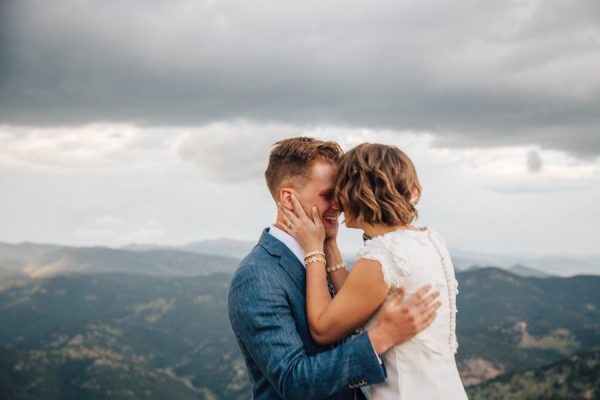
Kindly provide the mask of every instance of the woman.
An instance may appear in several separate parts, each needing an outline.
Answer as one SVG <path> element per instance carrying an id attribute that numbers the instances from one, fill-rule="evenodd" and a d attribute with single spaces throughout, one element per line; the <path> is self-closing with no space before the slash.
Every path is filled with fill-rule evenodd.
<path id="1" fill-rule="evenodd" d="M 403 288 L 408 296 L 426 284 L 432 284 L 440 293 L 441 306 L 433 323 L 411 340 L 392 348 L 382 355 L 388 376 L 385 382 L 370 387 L 371 398 L 375 400 L 392 399 L 466 399 L 466 394 L 458 373 L 454 357 L 457 347 L 455 331 L 457 284 L 449 254 L 441 237 L 428 228 L 417 228 L 412 225 L 417 216 L 416 204 L 421 194 L 421 187 L 412 161 L 397 147 L 375 144 L 363 144 L 354 148 L 343 156 L 339 163 L 336 181 L 336 196 L 340 211 L 344 211 L 346 227 L 361 229 L 369 239 L 358 253 L 357 260 L 349 275 L 338 253 L 327 255 L 329 266 L 323 253 L 324 229 L 316 208 L 311 209 L 312 218 L 308 217 L 295 198 L 293 211 L 279 207 L 286 218 L 286 231 L 296 238 L 306 252 L 305 262 L 307 275 L 307 316 L 313 339 L 320 344 L 335 343 L 358 328 L 368 330 L 374 322 L 378 309 L 396 290 Z M 328 291 L 327 274 L 338 294 L 332 299 Z"/>

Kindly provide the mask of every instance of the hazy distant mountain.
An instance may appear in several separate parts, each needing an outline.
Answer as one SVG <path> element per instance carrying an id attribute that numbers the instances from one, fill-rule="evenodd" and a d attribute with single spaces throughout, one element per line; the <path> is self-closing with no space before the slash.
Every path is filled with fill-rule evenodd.
<path id="1" fill-rule="evenodd" d="M 546 275 L 569 276 L 580 274 L 600 275 L 600 256 L 571 255 L 542 256 L 511 254 L 492 254 L 459 250 L 451 250 L 453 262 L 457 270 L 465 270 L 474 266 L 495 266 L 509 270 L 519 265 L 527 267 L 512 269 L 515 273 L 526 276 L 542 276 Z M 149 244 L 140 245 L 133 244 L 117 249 L 104 248 L 108 250 L 128 250 L 134 252 L 145 252 L 158 250 L 165 251 L 177 251 L 227 257 L 241 259 L 257 244 L 250 241 L 243 241 L 223 238 L 218 239 L 193 242 L 180 246 L 169 246 Z M 59 250 L 67 250 L 78 249 L 77 247 L 29 243 L 15 244 L 0 243 L 0 279 L 8 277 L 21 277 L 28 274 L 23 272 L 24 265 L 32 263 L 38 264 L 41 258 Z M 345 257 L 351 266 L 353 257 Z"/>
<path id="2" fill-rule="evenodd" d="M 475 400 L 530 399 L 600 399 L 600 350 L 572 356 L 566 359 L 542 368 L 508 374 L 480 385 L 469 388 L 468 393 L 470 399 Z"/>
<path id="3" fill-rule="evenodd" d="M 213 255 L 231 257 L 240 259 L 247 255 L 256 244 L 255 242 L 237 240 L 233 239 L 220 238 L 218 239 L 208 240 L 192 242 L 181 246 L 165 246 L 148 244 L 144 245 L 133 244 L 122 247 L 123 249 L 137 251 L 143 251 L 160 249 L 165 250 L 176 250 Z"/>
<path id="4" fill-rule="evenodd" d="M 450 253 L 452 257 L 453 264 L 457 270 L 465 270 L 475 265 L 486 266 L 491 265 L 506 269 L 516 265 L 524 265 L 550 275 L 565 276 L 569 276 L 585 274 L 600 275 L 600 255 L 548 255 L 544 256 L 524 254 L 498 254 L 467 251 L 456 249 L 451 249 Z"/>
<path id="5" fill-rule="evenodd" d="M 546 275 L 567 276 L 582 274 L 600 275 L 600 255 L 593 256 L 583 255 L 556 255 L 540 256 L 524 254 L 501 254 L 485 253 L 452 249 L 450 253 L 456 270 L 465 270 L 473 266 L 494 266 L 510 270 L 516 266 L 526 266 L 526 268 L 517 268 L 512 271 L 522 276 L 537 276 L 541 277 Z M 142 245 L 134 244 L 122 247 L 124 249 L 138 251 L 143 251 L 160 249 L 165 250 L 178 250 L 237 258 L 242 259 L 255 246 L 255 242 L 222 238 L 211 240 L 199 241 L 180 246 Z M 353 255 L 344 258 L 352 263 Z"/>
<path id="6" fill-rule="evenodd" d="M 4 260 L 0 259 L 0 279 L 17 278 L 28 277 L 23 271 L 23 264 L 19 262 L 12 260 Z"/>
<path id="7" fill-rule="evenodd" d="M 508 271 L 524 277 L 532 277 L 543 278 L 550 277 L 551 275 L 540 270 L 519 264 L 517 264 L 507 269 Z"/>
<path id="8" fill-rule="evenodd" d="M 115 272 L 159 276 L 189 276 L 206 275 L 216 272 L 233 272 L 240 261 L 233 258 L 200 254 L 188 252 L 163 250 L 137 251 L 120 250 L 98 247 L 92 248 L 74 248 L 62 249 L 46 255 L 40 259 L 26 265 L 23 270 L 28 276 L 37 278 L 69 273 L 100 273 Z"/>
<path id="9" fill-rule="evenodd" d="M 17 278 L 27 277 L 27 274 L 22 270 L 27 263 L 32 262 L 48 254 L 63 248 L 63 246 L 42 244 L 24 243 L 16 244 L 0 243 L 0 279 Z"/>
<path id="10" fill-rule="evenodd" d="M 183 248 L 193 248 L 193 244 L 174 249 L 151 246 L 136 249 L 136 251 L 103 247 L 72 247 L 26 243 L 16 245 L 0 243 L 0 279 L 30 277 L 36 278 L 53 276 L 58 274 L 122 272 L 136 274 L 163 276 L 186 276 L 205 275 L 217 272 L 233 272 L 240 260 L 230 256 L 219 256 L 201 253 L 202 246 L 197 246 L 196 251 L 187 251 Z M 224 249 L 228 241 L 221 244 L 222 253 L 226 253 Z M 231 246 L 241 246 L 240 242 L 231 242 Z"/>
<path id="11" fill-rule="evenodd" d="M 11 260 L 20 263 L 25 263 L 33 261 L 47 254 L 68 246 L 29 243 L 11 244 L 0 242 L 0 260 Z"/>
<path id="12" fill-rule="evenodd" d="M 508 268 L 503 268 L 508 272 L 524 277 L 529 277 L 544 278 L 548 277 L 553 276 L 537 269 L 526 266 L 519 264 L 513 266 Z M 472 271 L 480 269 L 491 268 L 500 268 L 493 265 L 482 266 L 478 265 L 473 265 L 461 271 Z"/>

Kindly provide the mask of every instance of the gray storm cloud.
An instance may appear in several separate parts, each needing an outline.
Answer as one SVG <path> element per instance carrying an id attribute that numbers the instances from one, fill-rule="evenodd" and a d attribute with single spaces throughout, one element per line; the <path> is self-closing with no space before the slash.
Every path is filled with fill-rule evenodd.
<path id="1" fill-rule="evenodd" d="M 275 124 L 262 125 L 259 132 L 256 127 L 243 121 L 238 121 L 230 124 L 217 123 L 210 124 L 199 129 L 193 134 L 189 135 L 180 145 L 178 151 L 181 158 L 196 165 L 207 173 L 207 177 L 218 182 L 234 183 L 261 180 L 265 171 L 270 151 L 275 142 L 289 136 L 298 136 L 302 134 L 298 128 Z"/>
<path id="2" fill-rule="evenodd" d="M 475 0 L 347 3 L 343 1 L 282 3 L 274 0 L 256 2 L 160 0 L 146 1 L 7 0 L 0 4 L 0 123 L 18 125 L 74 125 L 93 122 L 126 122 L 155 125 L 201 125 L 224 120 L 276 121 L 286 124 L 334 124 L 434 132 L 441 146 L 487 146 L 532 144 L 566 151 L 587 159 L 600 155 L 600 2 L 593 0 L 571 2 L 555 0 L 481 3 Z"/>

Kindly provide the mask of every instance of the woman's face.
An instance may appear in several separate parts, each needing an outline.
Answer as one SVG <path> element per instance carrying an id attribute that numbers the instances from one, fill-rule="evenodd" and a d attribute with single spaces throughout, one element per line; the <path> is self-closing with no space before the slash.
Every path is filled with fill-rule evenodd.
<path id="1" fill-rule="evenodd" d="M 345 226 L 348 228 L 358 229 L 362 229 L 364 225 L 357 217 L 348 212 L 348 208 L 345 203 L 346 202 L 342 200 L 343 209 L 346 210 L 344 213 Z"/>

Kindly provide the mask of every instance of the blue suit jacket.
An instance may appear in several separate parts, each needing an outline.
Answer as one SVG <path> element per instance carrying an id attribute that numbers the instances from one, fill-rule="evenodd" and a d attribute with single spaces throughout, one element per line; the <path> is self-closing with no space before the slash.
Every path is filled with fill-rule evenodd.
<path id="1" fill-rule="evenodd" d="M 366 333 L 335 347 L 318 345 L 312 340 L 307 323 L 305 305 L 305 270 L 303 265 L 283 243 L 271 235 L 266 228 L 255 247 L 241 263 L 232 280 L 229 291 L 228 311 L 231 324 L 244 357 L 252 384 L 254 399 L 315 399 L 320 398 L 353 399 L 355 389 L 362 385 L 382 382 L 385 378 L 385 370 L 376 356 Z"/>

